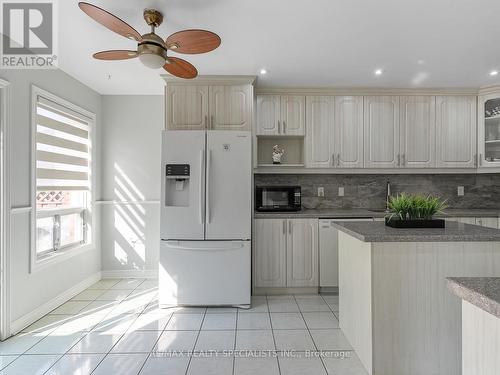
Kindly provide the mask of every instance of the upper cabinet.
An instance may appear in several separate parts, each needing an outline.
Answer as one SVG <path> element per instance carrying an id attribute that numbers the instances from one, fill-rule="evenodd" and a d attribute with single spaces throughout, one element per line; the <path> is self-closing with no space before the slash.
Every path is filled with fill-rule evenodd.
<path id="1" fill-rule="evenodd" d="M 334 132 L 335 144 L 334 149 L 336 153 L 335 164 L 336 167 L 351 168 L 358 168 L 363 167 L 363 96 L 335 96 L 335 119 Z"/>
<path id="2" fill-rule="evenodd" d="M 252 104 L 253 100 L 251 86 L 249 85 L 224 85 L 220 86 L 210 86 L 209 94 L 210 130 L 250 130 L 252 118 Z"/>
<path id="3" fill-rule="evenodd" d="M 166 88 L 166 130 L 237 130 L 250 131 L 252 127 L 253 109 L 253 84 L 236 84 L 226 83 L 218 85 L 204 81 L 206 85 L 189 84 L 182 82 L 168 82 Z"/>
<path id="4" fill-rule="evenodd" d="M 365 161 L 364 166 L 371 168 L 394 168 L 400 166 L 399 143 L 399 96 L 366 96 L 364 99 L 364 157 Z"/>
<path id="5" fill-rule="evenodd" d="M 284 96 L 276 95 L 257 95 L 257 113 L 256 134 L 261 136 L 270 135 L 303 136 L 305 133 L 305 96 L 288 95 Z"/>
<path id="6" fill-rule="evenodd" d="M 437 162 L 436 166 L 444 168 L 448 167 L 473 168 L 476 166 L 476 96 L 436 96 L 436 158 Z"/>
<path id="7" fill-rule="evenodd" d="M 208 111 L 209 105 L 208 101 L 209 95 L 209 90 L 208 86 L 200 86 L 168 85 L 166 89 L 166 115 L 167 129 L 172 130 L 201 130 L 205 129 L 208 123 Z"/>
<path id="8" fill-rule="evenodd" d="M 400 100 L 400 166 L 407 168 L 430 168 L 435 167 L 436 161 L 435 157 L 436 139 L 435 96 L 402 96 Z"/>
<path id="9" fill-rule="evenodd" d="M 478 159 L 480 168 L 496 167 L 500 167 L 500 92 L 496 93 L 480 96 L 478 102 Z"/>
<path id="10" fill-rule="evenodd" d="M 306 166 L 315 168 L 328 167 L 334 167 L 335 157 L 334 111 L 335 103 L 333 96 L 308 96 L 306 99 L 306 121 L 307 125 L 306 138 Z"/>

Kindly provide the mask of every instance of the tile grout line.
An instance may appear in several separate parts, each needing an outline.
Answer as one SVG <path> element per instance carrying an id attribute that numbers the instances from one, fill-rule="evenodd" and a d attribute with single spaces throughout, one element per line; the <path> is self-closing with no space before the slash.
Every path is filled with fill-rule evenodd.
<path id="1" fill-rule="evenodd" d="M 272 335 L 275 349 L 275 353 L 277 354 L 278 350 L 276 343 L 275 335 L 274 334 L 274 330 L 272 322 L 270 309 L 269 304 L 268 296 L 267 293 L 265 297 L 266 299 L 266 303 L 269 317 L 270 321 Z M 277 356 L 276 360 L 278 368 L 279 375 L 281 375 L 281 371 L 279 358 Z"/>
<path id="2" fill-rule="evenodd" d="M 203 317 L 203 318 L 199 327 L 197 336 L 192 350 L 194 352 L 199 338 L 204 321 L 207 314 L 207 310 L 205 307 L 205 311 Z M 187 375 L 192 359 L 192 355 L 190 355 L 189 358 L 188 364 L 186 368 L 185 375 Z"/>

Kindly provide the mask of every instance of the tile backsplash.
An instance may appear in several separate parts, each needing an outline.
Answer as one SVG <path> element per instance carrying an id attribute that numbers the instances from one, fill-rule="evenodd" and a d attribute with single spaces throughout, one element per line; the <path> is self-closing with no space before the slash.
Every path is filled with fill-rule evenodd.
<path id="1" fill-rule="evenodd" d="M 304 208 L 360 208 L 379 209 L 385 207 L 386 191 L 386 182 L 390 182 L 392 195 L 402 192 L 430 194 L 446 199 L 450 208 L 500 208 L 500 174 L 457 174 L 415 175 L 402 174 L 398 175 L 345 175 L 337 174 L 333 175 L 323 174 L 256 174 L 254 178 L 256 186 L 261 185 L 298 185 L 302 187 L 302 204 Z M 457 196 L 458 186 L 464 186 L 464 196 Z M 317 197 L 318 187 L 324 187 L 324 197 Z M 338 196 L 339 187 L 344 187 L 344 196 Z"/>

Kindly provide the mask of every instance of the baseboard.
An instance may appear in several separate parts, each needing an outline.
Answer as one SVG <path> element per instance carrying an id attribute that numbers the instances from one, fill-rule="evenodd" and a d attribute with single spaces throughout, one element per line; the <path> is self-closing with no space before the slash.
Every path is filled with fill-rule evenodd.
<path id="1" fill-rule="evenodd" d="M 318 294 L 318 287 L 254 287 L 253 291 L 253 295 L 275 295 L 296 294 Z"/>
<path id="2" fill-rule="evenodd" d="M 103 278 L 143 278 L 154 279 L 158 278 L 158 270 L 107 270 L 101 272 L 102 279 Z"/>
<path id="3" fill-rule="evenodd" d="M 11 323 L 11 336 L 16 334 L 53 310 L 69 300 L 101 279 L 101 272 L 97 272 L 79 283 L 40 306 L 29 313 L 16 320 Z"/>

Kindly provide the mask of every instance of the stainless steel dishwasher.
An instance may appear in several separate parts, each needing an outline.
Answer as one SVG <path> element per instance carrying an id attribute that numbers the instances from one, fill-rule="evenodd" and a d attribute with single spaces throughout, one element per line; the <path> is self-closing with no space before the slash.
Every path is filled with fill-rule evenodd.
<path id="1" fill-rule="evenodd" d="M 373 221 L 373 218 L 361 217 L 359 218 L 350 218 L 346 219 L 338 218 L 332 219 L 334 218 L 319 219 L 319 269 L 320 291 L 327 292 L 337 292 L 339 284 L 338 242 L 338 231 L 332 224 L 336 222 L 359 221 Z"/>

